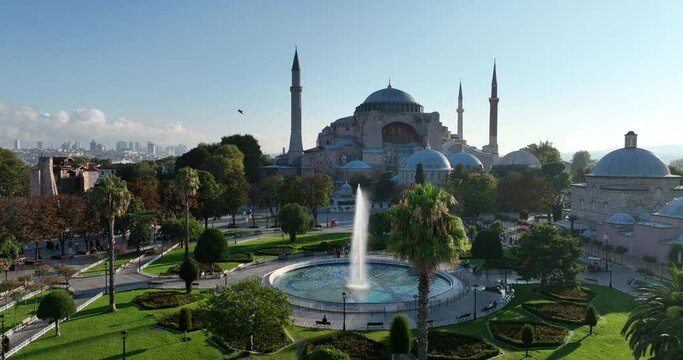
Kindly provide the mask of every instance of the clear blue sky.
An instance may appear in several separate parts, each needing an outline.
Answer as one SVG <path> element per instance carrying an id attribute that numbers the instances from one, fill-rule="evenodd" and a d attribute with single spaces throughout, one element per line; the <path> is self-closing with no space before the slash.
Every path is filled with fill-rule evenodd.
<path id="1" fill-rule="evenodd" d="M 80 141 L 149 140 L 162 143 L 217 141 L 223 134 L 254 133 L 266 152 L 277 152 L 288 144 L 290 69 L 294 46 L 298 45 L 302 71 L 304 148 L 314 147 L 317 133 L 333 120 L 350 114 L 372 92 L 385 86 L 390 76 L 393 86 L 408 92 L 430 112 L 439 111 L 443 123 L 455 132 L 457 84 L 462 79 L 465 101 L 465 136 L 469 143 L 480 146 L 487 142 L 488 97 L 493 59 L 497 58 L 499 91 L 499 142 L 502 153 L 542 140 L 551 140 L 562 152 L 616 148 L 623 145 L 623 134 L 632 129 L 639 134 L 639 145 L 683 144 L 683 120 L 681 114 L 683 50 L 683 1 L 286 1 L 0 1 L 0 146 L 9 146 L 15 137 L 30 145 L 35 139 L 57 144 L 77 136 Z M 30 123 L 39 118 L 54 124 Z"/>

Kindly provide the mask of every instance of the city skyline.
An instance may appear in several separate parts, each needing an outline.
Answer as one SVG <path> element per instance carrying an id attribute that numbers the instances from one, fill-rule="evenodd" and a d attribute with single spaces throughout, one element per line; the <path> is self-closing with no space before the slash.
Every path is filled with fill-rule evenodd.
<path id="1" fill-rule="evenodd" d="M 0 118 L 4 126 L 0 134 L 0 145 L 10 149 L 15 138 L 25 144 L 50 143 L 45 134 L 61 139 L 92 139 L 113 145 L 118 140 L 163 143 L 186 143 L 190 149 L 198 142 L 218 142 L 221 136 L 238 133 L 253 133 L 266 153 L 280 153 L 289 141 L 289 69 L 294 46 L 298 45 L 301 64 L 304 149 L 314 147 L 317 133 L 327 124 L 352 112 L 373 91 L 385 87 L 391 77 L 392 85 L 413 95 L 428 112 L 440 112 L 442 122 L 455 134 L 458 84 L 462 80 L 464 97 L 464 134 L 469 143 L 480 147 L 487 143 L 488 89 L 493 60 L 497 58 L 500 105 L 499 136 L 501 154 L 547 139 L 565 153 L 583 149 L 594 151 L 620 148 L 622 135 L 630 129 L 638 133 L 641 147 L 681 143 L 676 134 L 683 132 L 683 122 L 675 109 L 677 86 L 683 75 L 675 70 L 683 55 L 674 40 L 683 36 L 683 27 L 674 19 L 682 5 L 675 2 L 658 2 L 659 6 L 647 6 L 634 1 L 573 4 L 437 2 L 425 7 L 413 2 L 390 2 L 337 4 L 309 2 L 290 4 L 209 2 L 191 6 L 178 2 L 113 5 L 94 5 L 78 1 L 32 6 L 9 0 L 0 16 L 2 31 L 13 35 L 14 41 L 0 41 L 0 51 L 11 55 L 0 60 Z M 55 88 L 40 84 L 58 85 L 60 96 L 54 96 Z M 32 24 L 29 28 L 21 26 L 23 20 Z M 146 14 L 157 9 L 152 19 Z"/>

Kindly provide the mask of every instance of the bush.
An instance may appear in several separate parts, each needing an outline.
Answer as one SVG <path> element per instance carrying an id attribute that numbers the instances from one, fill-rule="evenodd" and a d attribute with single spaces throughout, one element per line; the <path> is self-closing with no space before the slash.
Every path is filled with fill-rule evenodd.
<path id="1" fill-rule="evenodd" d="M 184 280 L 186 287 L 186 293 L 190 293 L 192 289 L 192 282 L 197 279 L 197 274 L 199 270 L 195 261 L 191 258 L 186 258 L 181 265 L 179 271 L 180 278 Z"/>
<path id="2" fill-rule="evenodd" d="M 458 334 L 440 331 L 430 331 L 428 335 L 429 352 L 428 357 L 429 360 L 484 360 L 495 356 L 499 354 L 499 349 L 481 338 Z M 416 351 L 414 346 L 413 352 Z"/>
<path id="3" fill-rule="evenodd" d="M 36 314 L 39 319 L 55 321 L 56 335 L 60 336 L 59 320 L 68 317 L 76 311 L 76 307 L 74 302 L 70 295 L 65 291 L 61 290 L 57 290 L 51 292 L 44 296 L 39 305 Z"/>
<path id="4" fill-rule="evenodd" d="M 484 259 L 501 259 L 503 256 L 503 250 L 498 231 L 485 230 L 478 233 L 476 236 L 471 249 L 472 256 Z"/>
<path id="5" fill-rule="evenodd" d="M 226 239 L 224 237 L 222 232 L 216 229 L 211 228 L 204 230 L 204 231 L 199 238 L 196 246 L 194 250 L 195 259 L 200 262 L 206 264 L 212 264 L 221 261 L 228 247 Z"/>
<path id="6" fill-rule="evenodd" d="M 584 316 L 587 306 L 583 304 L 579 304 L 568 302 L 545 302 L 543 303 L 524 303 L 522 307 L 533 314 L 545 320 L 570 325 L 582 325 L 584 322 Z"/>
<path id="7" fill-rule="evenodd" d="M 293 254 L 294 248 L 290 246 L 276 246 L 274 247 L 268 247 L 259 249 L 255 251 L 256 254 L 265 255 L 272 255 L 277 256 Z"/>
<path id="8" fill-rule="evenodd" d="M 520 348 L 526 348 L 521 338 L 522 328 L 526 323 L 533 327 L 534 341 L 532 347 L 556 347 L 561 345 L 568 332 L 566 329 L 548 324 L 540 323 L 523 322 L 515 321 L 489 321 L 488 325 L 495 339 L 504 343 Z"/>
<path id="9" fill-rule="evenodd" d="M 411 336 L 410 328 L 408 319 L 402 315 L 394 316 L 390 329 L 389 342 L 389 351 L 393 354 L 405 354 L 410 352 Z"/>
<path id="10" fill-rule="evenodd" d="M 359 333 L 355 332 L 344 332 L 337 333 L 329 337 L 314 340 L 308 344 L 304 350 L 304 353 L 307 357 L 317 345 L 330 345 L 348 354 L 351 359 L 373 360 L 386 359 L 388 356 L 387 351 L 383 345 L 366 337 Z"/>
<path id="11" fill-rule="evenodd" d="M 255 343 L 254 350 L 264 353 L 268 353 L 276 351 L 292 343 L 285 333 L 281 331 L 275 335 L 255 335 L 254 337 Z M 244 349 L 244 341 L 239 339 L 226 340 L 214 335 L 211 340 L 217 343 L 224 348 L 233 351 L 240 351 Z"/>
<path id="12" fill-rule="evenodd" d="M 244 263 L 248 263 L 253 261 L 253 256 L 249 253 L 231 253 L 224 257 L 221 261 L 222 262 L 233 262 Z"/>
<path id="13" fill-rule="evenodd" d="M 204 296 L 197 294 L 189 294 L 176 291 L 150 291 L 138 296 L 133 300 L 135 304 L 145 309 L 151 310 L 152 309 L 158 309 L 173 308 L 189 304 L 201 300 Z"/>
<path id="14" fill-rule="evenodd" d="M 181 331 L 185 331 L 185 328 L 189 332 L 199 330 L 205 328 L 205 312 L 199 309 L 191 309 L 183 308 L 180 312 L 176 312 L 172 314 L 168 315 L 164 317 L 159 321 L 159 325 L 173 330 Z M 187 327 L 183 328 L 182 324 L 182 312 L 185 312 L 189 314 L 191 323 Z"/>
<path id="15" fill-rule="evenodd" d="M 182 308 L 180 312 L 179 323 L 180 330 L 185 331 L 189 331 L 193 327 L 192 314 L 190 310 L 186 308 Z"/>
<path id="16" fill-rule="evenodd" d="M 319 345 L 314 348 L 312 352 L 308 355 L 307 360 L 348 360 L 350 359 L 348 355 L 342 351 L 333 347 L 329 345 Z"/>
<path id="17" fill-rule="evenodd" d="M 587 288 L 583 287 L 551 287 L 549 288 L 542 288 L 538 291 L 543 295 L 558 299 L 564 301 L 584 303 L 588 303 L 597 295 Z"/>

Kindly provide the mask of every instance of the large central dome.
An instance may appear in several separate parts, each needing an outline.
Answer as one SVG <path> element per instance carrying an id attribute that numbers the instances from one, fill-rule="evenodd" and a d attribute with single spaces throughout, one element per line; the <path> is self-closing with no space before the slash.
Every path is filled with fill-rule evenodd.
<path id="1" fill-rule="evenodd" d="M 374 92 L 367 97 L 363 103 L 356 108 L 356 112 L 369 111 L 373 110 L 387 112 L 414 112 L 423 113 L 423 107 L 408 93 L 390 86 L 389 84 L 388 87 Z"/>
<path id="2" fill-rule="evenodd" d="M 595 176 L 612 177 L 664 177 L 672 175 L 664 162 L 651 152 L 645 149 L 637 148 L 637 136 L 632 130 L 625 135 L 625 147 L 617 150 L 612 151 L 599 160 L 589 175 Z"/>

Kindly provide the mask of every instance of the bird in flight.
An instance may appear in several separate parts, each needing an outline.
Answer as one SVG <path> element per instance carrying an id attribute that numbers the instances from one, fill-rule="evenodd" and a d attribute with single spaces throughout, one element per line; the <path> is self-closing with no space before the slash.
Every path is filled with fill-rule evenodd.
<path id="1" fill-rule="evenodd" d="M 243 111 L 240 109 L 236 110 L 241 114 L 243 114 Z"/>

